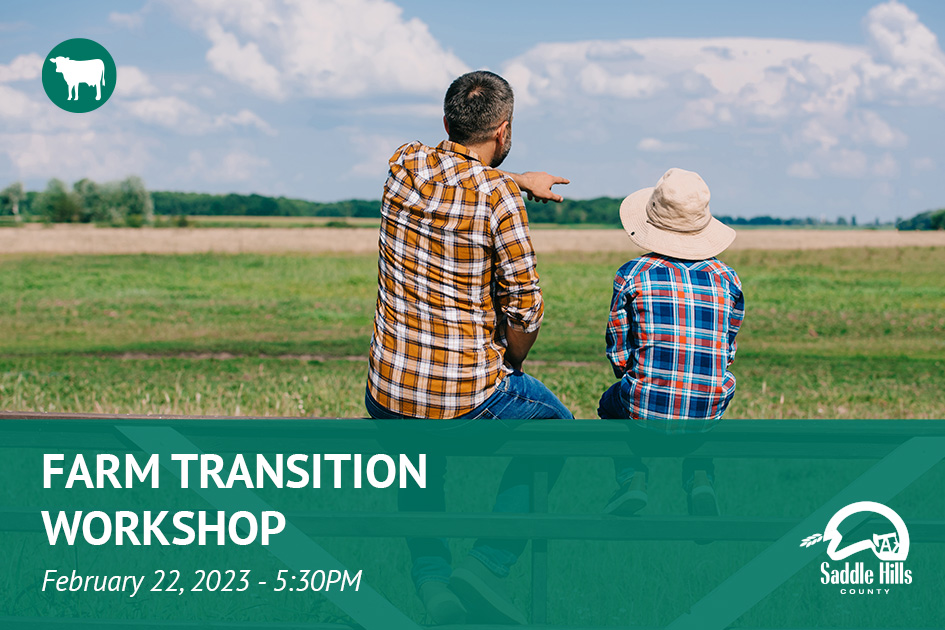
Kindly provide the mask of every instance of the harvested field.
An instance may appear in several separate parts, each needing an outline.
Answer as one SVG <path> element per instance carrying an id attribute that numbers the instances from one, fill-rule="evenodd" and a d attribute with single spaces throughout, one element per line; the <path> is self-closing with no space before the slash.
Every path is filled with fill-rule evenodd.
<path id="1" fill-rule="evenodd" d="M 376 252 L 377 232 L 375 228 L 140 228 L 99 228 L 91 226 L 63 226 L 45 227 L 32 225 L 22 228 L 0 228 L 0 253 L 5 254 L 180 254 L 214 252 L 223 253 L 351 253 L 368 254 Z M 833 230 L 752 229 L 739 231 L 731 250 L 810 250 L 846 247 L 916 247 L 945 246 L 945 232 L 897 232 L 893 230 Z M 570 251 L 583 252 L 611 252 L 632 250 L 629 240 L 621 230 L 597 229 L 533 229 L 532 234 L 536 250 L 541 253 Z"/>

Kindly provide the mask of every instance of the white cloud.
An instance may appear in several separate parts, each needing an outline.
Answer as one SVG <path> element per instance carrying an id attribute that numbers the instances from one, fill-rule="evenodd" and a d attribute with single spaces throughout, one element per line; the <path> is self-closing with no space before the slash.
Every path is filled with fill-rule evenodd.
<path id="1" fill-rule="evenodd" d="M 125 105 L 133 116 L 146 123 L 160 125 L 174 130 L 183 131 L 183 126 L 201 114 L 196 107 L 176 96 L 164 96 L 133 101 Z"/>
<path id="2" fill-rule="evenodd" d="M 894 128 L 874 112 L 866 110 L 855 114 L 853 118 L 853 126 L 850 134 L 855 141 L 883 148 L 900 147 L 905 146 L 908 138 L 899 130 Z"/>
<path id="3" fill-rule="evenodd" d="M 945 57 L 934 33 L 921 23 L 917 15 L 904 5 L 894 0 L 872 8 L 863 21 L 872 58 L 862 69 L 867 79 L 867 89 L 870 96 L 877 99 L 900 103 L 942 103 L 945 95 Z"/>
<path id="4" fill-rule="evenodd" d="M 0 83 L 37 79 L 41 75 L 44 58 L 34 53 L 19 55 L 6 65 L 0 64 Z"/>
<path id="5" fill-rule="evenodd" d="M 912 160 L 912 169 L 916 171 L 931 171 L 936 169 L 936 161 L 929 157 L 920 157 Z"/>
<path id="6" fill-rule="evenodd" d="M 133 66 L 119 66 L 117 69 L 117 77 L 115 89 L 115 95 L 119 97 L 130 98 L 144 96 L 148 96 L 157 92 L 157 88 L 152 83 L 150 79 L 140 68 Z"/>
<path id="7" fill-rule="evenodd" d="M 276 135 L 274 128 L 250 109 L 243 109 L 234 114 L 224 113 L 211 116 L 192 104 L 176 96 L 164 96 L 130 101 L 124 104 L 125 109 L 135 118 L 145 123 L 164 127 L 181 134 L 205 134 L 214 131 L 243 127 L 256 129 L 268 135 Z"/>
<path id="8" fill-rule="evenodd" d="M 819 145 L 822 150 L 828 150 L 836 146 L 840 143 L 839 133 L 835 121 L 810 120 L 801 128 L 798 134 L 798 139 L 802 143 Z"/>
<path id="9" fill-rule="evenodd" d="M 674 38 L 541 44 L 506 64 L 504 72 L 526 103 L 572 99 L 581 104 L 588 98 L 605 95 L 626 100 L 660 96 L 695 104 L 690 114 L 698 126 L 731 122 L 735 111 L 755 119 L 782 119 L 790 115 L 843 111 L 852 99 L 859 84 L 852 66 L 868 58 L 864 50 L 840 44 L 751 38 L 680 39 Z"/>
<path id="10" fill-rule="evenodd" d="M 188 153 L 187 162 L 172 173 L 173 180 L 180 182 L 207 182 L 230 185 L 259 180 L 262 173 L 266 173 L 270 166 L 269 160 L 241 149 L 232 149 L 223 154 L 210 150 L 211 155 L 206 155 L 207 151 L 193 149 Z"/>
<path id="11" fill-rule="evenodd" d="M 19 21 L 17 22 L 0 22 L 0 33 L 9 33 L 21 31 L 26 30 L 30 28 L 29 24 L 23 21 Z"/>
<path id="12" fill-rule="evenodd" d="M 680 142 L 669 142 L 650 137 L 641 139 L 637 145 L 637 149 L 641 151 L 647 152 L 664 153 L 685 151 L 691 149 L 690 145 Z"/>
<path id="13" fill-rule="evenodd" d="M 547 103 L 550 108 L 571 105 L 574 111 L 587 111 L 585 104 L 602 96 L 633 100 L 659 95 L 663 102 L 674 103 L 678 123 L 686 127 L 699 128 L 738 123 L 780 123 L 798 119 L 842 119 L 866 100 L 894 103 L 925 104 L 931 100 L 945 104 L 945 57 L 934 34 L 905 5 L 892 1 L 874 7 L 864 20 L 869 46 L 781 39 L 741 38 L 679 38 L 543 43 L 506 63 L 503 71 L 525 104 Z M 862 122 L 872 128 L 872 139 L 882 147 L 902 143 L 893 130 L 880 128 L 885 124 L 877 114 L 864 114 Z"/>
<path id="14" fill-rule="evenodd" d="M 595 63 L 591 63 L 581 70 L 578 81 L 583 91 L 588 94 L 598 96 L 613 96 L 625 99 L 637 99 L 651 97 L 666 87 L 666 83 L 658 77 L 630 72 L 623 74 L 609 72 L 600 65 Z"/>
<path id="15" fill-rule="evenodd" d="M 27 95 L 20 91 L 9 87 L 5 85 L 0 84 L 0 120 L 7 119 L 18 119 L 29 117 L 35 110 L 34 103 Z"/>
<path id="16" fill-rule="evenodd" d="M 887 152 L 872 167 L 871 171 L 873 175 L 883 178 L 896 178 L 899 174 L 899 164 L 891 154 Z"/>
<path id="17" fill-rule="evenodd" d="M 276 131 L 268 123 L 253 112 L 247 109 L 244 109 L 235 114 L 221 114 L 215 117 L 213 121 L 212 126 L 217 129 L 224 129 L 232 127 L 254 127 L 267 135 L 276 135 Z"/>
<path id="18" fill-rule="evenodd" d="M 583 132 L 592 125 L 638 137 L 637 150 L 655 152 L 684 148 L 661 140 L 667 133 L 684 145 L 687 131 L 720 129 L 759 151 L 758 156 L 769 156 L 771 147 L 780 140 L 790 178 L 897 178 L 901 170 L 898 157 L 891 152 L 909 146 L 909 136 L 891 121 L 902 118 L 896 108 L 935 105 L 945 108 L 945 56 L 936 37 L 907 6 L 893 0 L 875 6 L 863 20 L 866 37 L 864 45 L 796 40 L 751 38 L 675 38 L 543 43 L 508 61 L 502 70 L 515 89 L 518 102 Z M 613 134 L 594 136 L 585 133 L 585 145 L 613 142 Z"/>
<path id="19" fill-rule="evenodd" d="M 400 103 L 386 104 L 366 107 L 357 110 L 357 114 L 368 115 L 393 116 L 400 117 L 414 117 L 426 119 L 436 119 L 443 116 L 443 107 L 442 103 Z"/>
<path id="20" fill-rule="evenodd" d="M 292 94 L 317 97 L 344 98 L 380 93 L 441 94 L 456 75 L 466 71 L 466 65 L 439 44 L 421 20 L 403 18 L 402 9 L 387 0 L 254 0 L 238 3 L 215 0 L 165 0 L 181 16 L 205 34 L 212 44 L 206 56 L 214 70 L 266 97 L 280 99 Z"/>
<path id="21" fill-rule="evenodd" d="M 815 179 L 819 178 L 819 174 L 813 165 L 809 162 L 805 161 L 806 162 L 797 162 L 790 165 L 788 169 L 787 174 L 792 177 L 804 179 Z"/>
<path id="22" fill-rule="evenodd" d="M 255 42 L 250 42 L 242 46 L 234 34 L 224 31 L 221 25 L 212 20 L 206 30 L 206 34 L 213 44 L 206 56 L 212 68 L 219 73 L 236 82 L 244 84 L 260 94 L 276 99 L 283 98 L 283 93 L 279 71 L 266 60 Z"/>
<path id="23" fill-rule="evenodd" d="M 895 162 L 891 164 L 887 161 L 881 160 L 875 164 L 871 170 L 869 157 L 864 151 L 842 148 L 834 149 L 818 149 L 811 151 L 806 160 L 791 163 L 787 170 L 788 176 L 800 179 L 819 179 L 826 176 L 855 179 L 864 178 L 872 172 L 875 176 L 880 170 L 885 177 L 891 169 L 898 168 Z"/>
<path id="24" fill-rule="evenodd" d="M 101 181 L 110 181 L 126 175 L 143 173 L 150 160 L 146 147 L 149 143 L 136 136 L 120 133 L 108 133 L 87 129 L 44 133 L 33 132 L 17 133 L 0 133 L 0 152 L 8 157 L 17 172 L 17 176 L 25 178 L 34 177 L 41 178 L 58 177 L 69 180 L 77 180 L 85 176 Z"/>
<path id="25" fill-rule="evenodd" d="M 259 171 L 268 167 L 269 163 L 268 159 L 240 150 L 235 150 L 225 155 L 218 169 L 211 173 L 210 178 L 224 182 L 241 182 L 260 177 Z"/>
<path id="26" fill-rule="evenodd" d="M 861 151 L 846 149 L 841 149 L 835 152 L 830 152 L 823 156 L 823 160 L 829 173 L 835 176 L 853 178 L 860 178 L 866 175 L 868 170 L 868 158 L 866 154 Z"/>
<path id="27" fill-rule="evenodd" d="M 129 13 L 111 12 L 108 17 L 110 22 L 118 26 L 133 29 L 140 27 L 143 22 L 143 15 L 140 13 Z"/>
<path id="28" fill-rule="evenodd" d="M 349 134 L 349 141 L 357 156 L 357 161 L 351 169 L 351 174 L 373 178 L 379 181 L 386 176 L 389 169 L 389 159 L 397 148 L 404 143 L 404 139 L 386 135 L 366 133 L 360 130 L 347 130 Z"/>
<path id="29" fill-rule="evenodd" d="M 901 148 L 907 144 L 909 138 L 901 131 L 893 127 L 874 112 L 867 110 L 854 110 L 843 116 L 822 116 L 809 119 L 805 122 L 797 121 L 801 126 L 794 135 L 792 144 L 795 148 L 807 145 L 816 145 L 823 150 L 829 150 L 844 144 L 853 144 L 859 146 L 886 148 Z"/>

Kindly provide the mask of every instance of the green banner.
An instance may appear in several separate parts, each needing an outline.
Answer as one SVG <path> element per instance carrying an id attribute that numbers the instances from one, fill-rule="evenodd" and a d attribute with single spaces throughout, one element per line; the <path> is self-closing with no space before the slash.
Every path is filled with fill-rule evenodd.
<path id="1" fill-rule="evenodd" d="M 727 421 L 703 437 L 649 436 L 627 423 L 604 421 L 471 422 L 467 421 L 52 419 L 6 417 L 0 421 L 0 623 L 7 627 L 205 627 L 358 627 L 381 630 L 436 625 L 492 626 L 507 623 L 583 628 L 935 628 L 945 626 L 942 570 L 945 556 L 945 423 L 937 421 Z"/>

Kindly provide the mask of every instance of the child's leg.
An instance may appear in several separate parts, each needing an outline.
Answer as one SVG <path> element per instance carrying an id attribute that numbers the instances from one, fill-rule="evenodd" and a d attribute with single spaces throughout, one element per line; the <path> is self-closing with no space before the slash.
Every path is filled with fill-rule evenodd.
<path id="1" fill-rule="evenodd" d="M 620 397 L 620 383 L 619 381 L 604 392 L 599 402 L 598 415 L 601 419 L 627 419 L 628 415 Z M 647 468 L 639 457 L 632 456 L 614 458 L 615 477 L 618 484 L 622 485 L 630 481 L 636 472 L 643 472 L 648 474 Z"/>
<path id="2" fill-rule="evenodd" d="M 637 457 L 629 457 L 627 458 L 614 458 L 614 462 L 615 478 L 618 484 L 622 485 L 630 481 L 637 472 L 643 472 L 647 480 L 649 471 L 647 466 L 643 463 L 641 459 Z"/>
<path id="3" fill-rule="evenodd" d="M 688 493 L 692 491 L 692 486 L 696 471 L 705 471 L 709 482 L 714 484 L 715 476 L 714 461 L 710 458 L 684 458 L 682 466 L 682 484 L 684 491 Z"/>

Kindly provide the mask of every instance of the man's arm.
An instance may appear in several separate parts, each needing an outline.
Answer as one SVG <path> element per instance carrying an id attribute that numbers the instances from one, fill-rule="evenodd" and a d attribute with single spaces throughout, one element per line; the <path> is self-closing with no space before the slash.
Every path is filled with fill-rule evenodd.
<path id="1" fill-rule="evenodd" d="M 545 172 L 526 172 L 521 174 L 505 172 L 502 172 L 508 176 L 527 194 L 529 200 L 536 200 L 544 202 L 551 201 L 559 202 L 563 201 L 563 196 L 557 194 L 552 191 L 552 186 L 559 184 L 570 184 L 569 180 L 563 177 L 551 175 Z"/>
<path id="2" fill-rule="evenodd" d="M 525 207 L 517 188 L 510 185 L 497 188 L 489 202 L 494 209 L 490 223 L 493 239 L 493 282 L 496 309 L 501 316 L 503 329 L 497 331 L 499 339 L 505 333 L 505 361 L 514 369 L 521 371 L 523 362 L 538 334 L 543 314 L 543 303 L 536 266 L 535 256 L 529 234 Z"/>
<path id="3" fill-rule="evenodd" d="M 505 336 L 507 345 L 505 355 L 505 360 L 512 369 L 518 371 L 522 371 L 522 366 L 529 351 L 537 339 L 540 328 L 528 333 L 506 324 Z"/>

